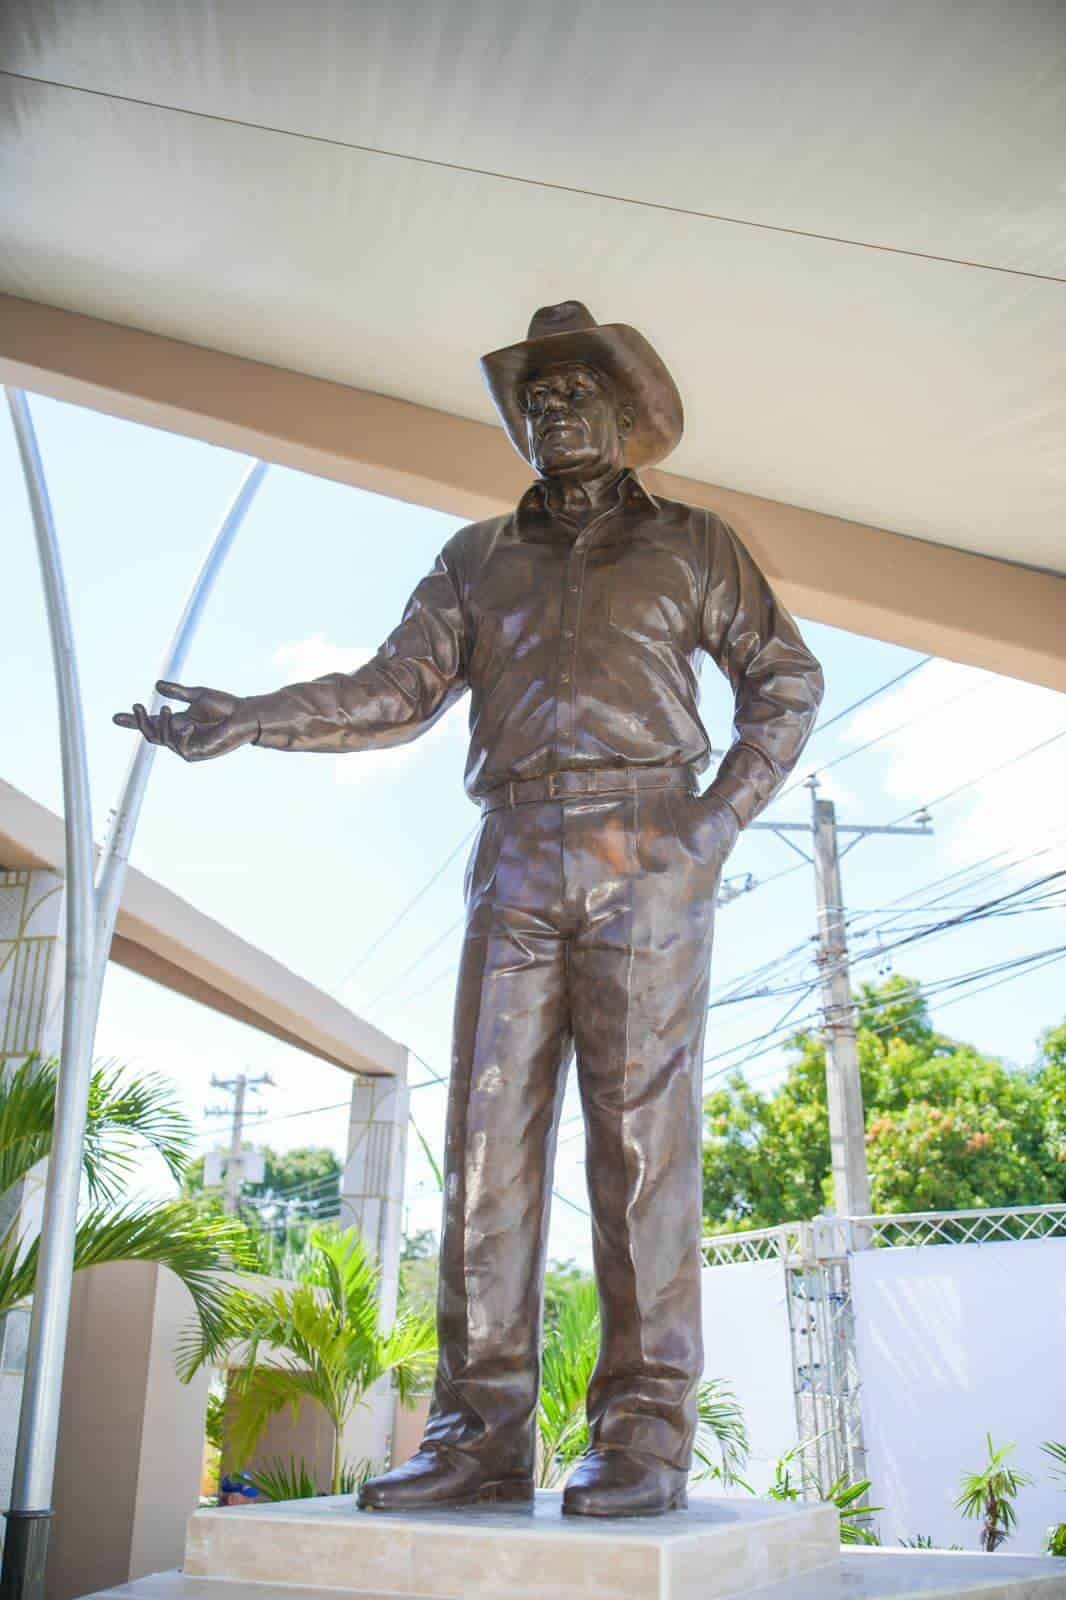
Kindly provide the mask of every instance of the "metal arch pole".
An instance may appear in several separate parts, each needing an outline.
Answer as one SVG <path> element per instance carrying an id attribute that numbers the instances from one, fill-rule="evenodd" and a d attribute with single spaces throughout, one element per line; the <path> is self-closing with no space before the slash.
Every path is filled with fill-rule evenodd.
<path id="1" fill-rule="evenodd" d="M 0 1600 L 40 1600 L 43 1594 L 69 1308 L 92 1049 L 110 946 L 134 836 L 155 751 L 143 744 L 134 752 L 113 817 L 94 888 L 92 829 L 84 725 L 68 601 L 44 471 L 25 394 L 7 390 L 32 513 L 44 586 L 59 704 L 66 829 L 67 940 L 63 1036 L 52 1153 L 47 1183 L 12 1491 L 0 1584 Z M 159 674 L 166 680 L 180 674 L 211 589 L 268 468 L 257 461 L 247 470 L 197 575 Z M 157 711 L 161 697 L 154 693 L 152 709 Z"/>
<path id="2" fill-rule="evenodd" d="M 157 747 L 138 739 L 113 815 L 97 870 L 93 970 L 91 1001 L 93 1035 L 95 1030 L 113 934 L 123 890 L 133 840 Z M 210 592 L 266 473 L 268 464 L 256 461 L 247 470 L 207 552 L 158 673 L 161 680 L 179 679 Z M 154 689 L 150 709 L 154 715 L 163 701 Z"/>
<path id="3" fill-rule="evenodd" d="M 29 499 L 43 585 L 57 693 L 65 818 L 66 945 L 63 1026 L 51 1156 L 49 1161 L 12 1488 L 0 1589 L 4 1600 L 30 1600 L 42 1595 L 68 1321 L 93 1035 L 92 983 L 94 906 L 92 825 L 83 713 L 69 605 L 44 471 L 25 394 L 8 389 L 8 398 Z"/>

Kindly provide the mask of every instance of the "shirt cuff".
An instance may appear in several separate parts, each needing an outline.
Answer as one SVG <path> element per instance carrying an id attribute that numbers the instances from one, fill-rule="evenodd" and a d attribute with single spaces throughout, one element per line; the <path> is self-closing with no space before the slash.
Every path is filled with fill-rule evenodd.
<path id="1" fill-rule="evenodd" d="M 258 732 L 251 743 L 264 748 L 287 749 L 292 746 L 292 706 L 285 703 L 281 693 L 249 696 L 249 706 L 258 721 Z"/>
<path id="2" fill-rule="evenodd" d="M 736 815 L 743 829 L 770 803 L 782 780 L 775 766 L 767 756 L 755 746 L 745 743 L 736 743 L 729 749 L 708 791 L 729 805 Z"/>

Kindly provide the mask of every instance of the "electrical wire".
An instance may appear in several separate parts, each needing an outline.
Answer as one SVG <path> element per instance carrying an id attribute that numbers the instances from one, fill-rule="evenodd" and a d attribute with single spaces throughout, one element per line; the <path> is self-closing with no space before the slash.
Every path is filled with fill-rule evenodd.
<path id="1" fill-rule="evenodd" d="M 996 977 L 1003 972 L 1020 974 L 1032 967 L 1034 971 L 1066 958 L 1066 945 L 1062 945 L 929 983 L 922 986 L 922 997 L 928 1000 L 961 986 L 966 986 L 986 977 Z M 704 1073 L 703 1084 L 728 1074 L 739 1072 L 746 1063 L 778 1049 L 785 1041 L 785 1037 L 779 1037 L 752 1051 L 739 1062 L 729 1063 L 712 1073 Z M 706 1058 L 704 1065 L 721 1059 L 748 1044 L 758 1044 L 769 1037 L 773 1029 L 764 1034 Z M 864 1004 L 864 1011 L 875 1011 L 899 1003 L 899 995 L 890 995 L 881 1000 Z M 817 1011 L 795 1021 L 787 1031 L 789 1036 L 805 1024 L 817 1024 L 821 1019 L 821 1013 Z M 969 999 L 989 988 L 999 986 L 998 982 L 984 985 L 958 999 Z M 861 1031 L 879 1034 L 893 1031 L 890 1025 L 884 1028 L 862 1026 Z M 951 1001 L 937 1009 L 947 1009 Z"/>
<path id="2" fill-rule="evenodd" d="M 437 869 L 406 904 L 393 920 L 362 954 L 353 965 L 338 982 L 338 989 L 344 988 L 368 962 L 381 946 L 401 924 L 471 841 L 480 826 L 478 821 L 462 838 Z"/>

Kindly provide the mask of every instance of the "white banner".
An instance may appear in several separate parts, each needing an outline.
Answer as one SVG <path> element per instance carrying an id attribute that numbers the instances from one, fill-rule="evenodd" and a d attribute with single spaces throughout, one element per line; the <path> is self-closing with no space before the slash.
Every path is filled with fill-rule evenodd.
<path id="1" fill-rule="evenodd" d="M 877 1520 L 886 1544 L 924 1533 L 941 1543 L 978 1549 L 979 1526 L 952 1509 L 962 1473 L 979 1471 L 986 1459 L 986 1433 L 997 1445 L 1016 1443 L 1012 1463 L 1038 1480 L 1017 1497 L 1018 1530 L 1004 1548 L 1017 1554 L 1041 1552 L 1048 1525 L 1066 1520 L 1066 1487 L 1051 1478 L 1052 1463 L 1039 1447 L 1047 1439 L 1066 1441 L 1066 1239 L 875 1249 L 853 1255 L 851 1265 L 862 1405 L 873 1501 L 886 1507 Z"/>
<path id="2" fill-rule="evenodd" d="M 743 1409 L 751 1447 L 751 1457 L 746 1477 L 758 1493 L 765 1493 L 774 1476 L 774 1462 L 797 1442 L 790 1333 L 784 1267 L 778 1259 L 707 1267 L 703 1273 L 702 1314 L 706 1379 L 719 1378 L 728 1381 Z M 704 1491 L 722 1495 L 721 1485 L 704 1486 Z"/>

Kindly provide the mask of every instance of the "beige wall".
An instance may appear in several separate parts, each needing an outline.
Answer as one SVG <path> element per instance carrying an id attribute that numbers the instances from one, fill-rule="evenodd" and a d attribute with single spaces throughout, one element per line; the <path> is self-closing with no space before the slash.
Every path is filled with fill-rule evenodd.
<path id="1" fill-rule="evenodd" d="M 192 1300 L 177 1278 L 153 1263 L 130 1262 L 101 1265 L 75 1274 L 64 1378 L 53 1505 L 55 1510 L 47 1575 L 46 1600 L 69 1600 L 146 1574 L 181 1565 L 186 1519 L 197 1505 L 209 1372 L 200 1373 L 187 1387 L 179 1382 L 174 1367 L 175 1341 L 193 1317 Z"/>

